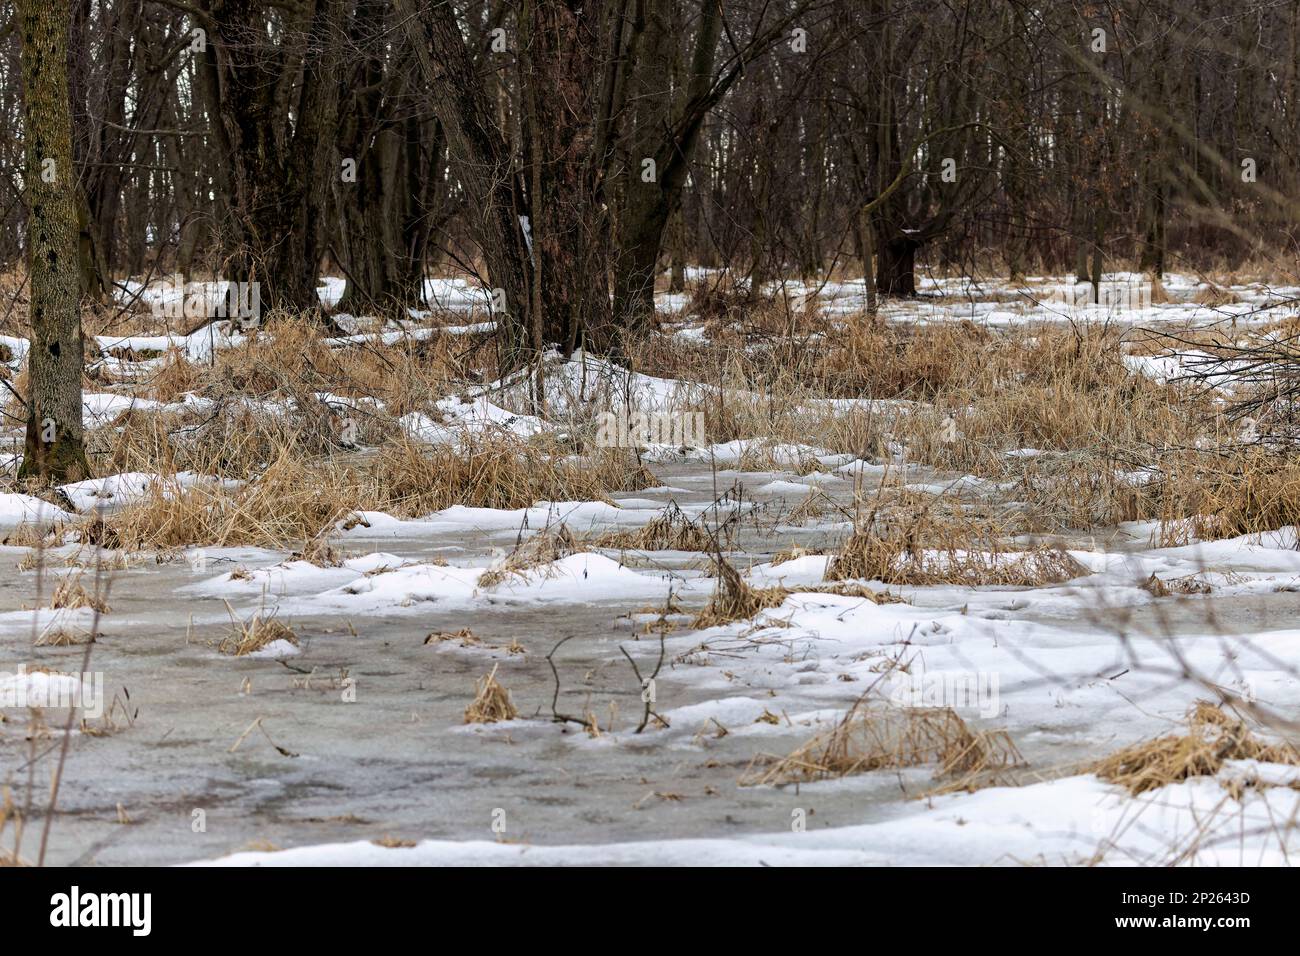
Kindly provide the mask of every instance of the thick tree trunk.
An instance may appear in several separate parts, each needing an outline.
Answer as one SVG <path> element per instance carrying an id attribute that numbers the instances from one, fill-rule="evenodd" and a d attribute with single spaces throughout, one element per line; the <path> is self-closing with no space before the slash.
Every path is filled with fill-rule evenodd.
<path id="1" fill-rule="evenodd" d="M 670 217 L 679 208 L 692 157 L 703 130 L 721 26 L 721 6 L 712 3 L 701 6 L 699 25 L 689 62 L 674 95 L 665 90 L 665 77 L 673 72 L 672 55 L 678 23 L 672 4 L 663 0 L 645 4 L 635 25 L 638 35 L 635 52 L 636 65 L 627 81 L 632 122 L 622 149 L 627 167 L 618 200 L 617 252 L 614 264 L 614 304 L 609 328 L 594 330 L 593 346 L 618 352 L 626 339 L 641 335 L 651 327 L 654 314 L 654 284 L 660 251 Z M 645 160 L 653 159 L 655 175 L 652 183 L 642 180 Z"/>
<path id="2" fill-rule="evenodd" d="M 529 187 L 531 251 L 540 292 L 540 343 L 557 344 L 568 353 L 584 330 L 592 335 L 596 347 L 604 350 L 601 332 L 609 328 L 611 307 L 608 280 L 609 221 L 601 200 L 600 168 L 595 146 L 598 84 L 591 79 L 601 71 L 603 3 L 590 1 L 576 8 L 561 0 L 528 0 L 521 12 L 521 67 L 527 74 L 523 79 L 523 139 Z"/>
<path id="3" fill-rule="evenodd" d="M 431 221 L 437 210 L 426 207 L 441 180 L 441 129 L 436 120 L 398 116 L 398 111 L 408 111 L 411 92 L 400 79 L 412 65 L 405 47 L 394 47 L 389 38 L 391 4 L 383 0 L 360 0 L 349 38 L 349 48 L 363 54 L 346 83 L 347 106 L 341 109 L 340 154 L 356 163 L 356 182 L 335 182 L 334 189 L 339 216 L 338 250 L 348 280 L 337 308 L 350 314 L 368 310 L 404 315 L 405 309 L 422 305 L 422 279 L 428 232 L 411 227 Z"/>
<path id="4" fill-rule="evenodd" d="M 346 86 L 358 90 L 341 109 L 340 153 L 356 162 L 356 182 L 336 182 L 334 189 L 339 216 L 338 252 L 348 279 L 338 309 L 355 314 L 365 310 L 403 314 L 407 308 L 422 306 L 424 269 L 430 244 L 445 222 L 445 135 L 439 120 L 414 113 L 409 104 L 419 88 L 405 79 L 414 66 L 408 45 L 393 45 L 389 31 L 391 5 L 385 0 L 362 0 L 353 24 L 348 47 L 365 52 Z"/>
<path id="5" fill-rule="evenodd" d="M 17 0 L 16 5 L 22 48 L 27 197 L 29 210 L 28 229 L 31 339 L 25 451 L 19 477 L 57 484 L 86 479 L 90 474 L 83 443 L 81 379 L 83 364 L 83 343 L 79 309 L 78 208 L 73 160 L 67 65 L 67 48 L 71 9 L 66 0 Z"/>
<path id="6" fill-rule="evenodd" d="M 642 334 L 649 328 L 654 311 L 654 288 L 662 236 L 666 218 L 659 215 L 660 210 L 650 210 L 647 217 L 634 224 L 636 228 L 625 228 L 621 236 L 618 265 L 614 275 L 614 291 L 613 326 L 607 330 L 595 330 L 593 346 L 599 350 L 618 350 L 624 339 Z"/>
<path id="7" fill-rule="evenodd" d="M 263 9 L 253 0 L 229 0 L 219 8 L 217 34 L 208 38 L 205 66 L 212 76 L 203 86 L 208 95 L 230 184 L 230 206 L 225 224 L 230 243 L 233 281 L 259 282 L 262 306 L 299 312 L 317 310 L 318 269 L 325 250 L 325 213 L 331 179 L 340 176 L 334 157 L 339 91 L 338 67 L 344 16 L 343 0 L 313 0 L 297 28 L 306 30 L 306 45 L 300 59 L 285 39 L 279 47 L 262 37 Z M 301 64 L 302 82 L 292 109 L 286 101 L 288 87 Z"/>
<path id="8" fill-rule="evenodd" d="M 907 236 L 895 236 L 881 241 L 877 255 L 876 287 L 880 295 L 898 297 L 911 297 L 916 295 L 914 271 L 915 255 L 920 243 Z"/>
<path id="9" fill-rule="evenodd" d="M 863 267 L 865 308 L 868 316 L 875 318 L 879 311 L 879 301 L 875 270 L 874 231 L 868 213 L 862 212 L 854 217 L 854 230 L 858 254 Z"/>
<path id="10" fill-rule="evenodd" d="M 468 49 L 451 5 L 443 3 L 417 4 L 412 0 L 396 0 L 400 19 L 411 40 L 438 117 L 445 127 L 452 165 L 475 214 L 470 217 L 473 237 L 485 259 L 501 336 L 500 361 L 503 370 L 514 369 L 527 360 L 532 350 L 531 291 L 532 260 L 522 222 L 528 214 L 527 198 L 512 163 L 510 149 L 498 123 L 494 105 L 484 86 L 482 73 Z"/>

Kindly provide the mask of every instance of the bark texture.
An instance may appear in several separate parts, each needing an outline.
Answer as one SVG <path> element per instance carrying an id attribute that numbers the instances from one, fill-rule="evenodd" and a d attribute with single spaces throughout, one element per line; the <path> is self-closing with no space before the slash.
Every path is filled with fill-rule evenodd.
<path id="1" fill-rule="evenodd" d="M 83 340 L 80 319 L 79 219 L 73 162 L 67 64 L 71 7 L 65 0 L 17 0 L 16 7 L 22 43 L 27 202 L 31 329 L 25 453 L 18 477 L 50 483 L 65 483 L 90 477 L 83 439 L 81 378 L 83 365 Z"/>

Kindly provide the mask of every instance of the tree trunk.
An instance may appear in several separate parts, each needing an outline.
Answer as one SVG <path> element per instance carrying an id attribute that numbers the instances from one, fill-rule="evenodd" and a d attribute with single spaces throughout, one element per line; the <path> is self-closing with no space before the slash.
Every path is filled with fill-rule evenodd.
<path id="1" fill-rule="evenodd" d="M 1100 287 L 1103 275 L 1103 251 L 1105 224 L 1103 214 L 1099 211 L 1094 215 L 1094 239 L 1089 280 L 1092 284 L 1094 304 L 1100 304 Z"/>
<path id="2" fill-rule="evenodd" d="M 669 230 L 670 240 L 670 278 L 668 290 L 669 294 L 682 294 L 685 290 L 686 284 L 685 276 L 687 248 L 687 238 L 684 213 L 680 206 L 670 220 Z"/>
<path id="3" fill-rule="evenodd" d="M 72 150 L 67 58 L 70 7 L 65 0 L 17 0 L 24 86 L 25 174 L 29 212 L 28 229 L 31 339 L 25 451 L 19 477 L 53 484 L 84 480 L 90 473 L 83 442 L 81 379 L 83 364 L 83 343 L 79 309 L 78 212 Z"/>
<path id="4" fill-rule="evenodd" d="M 1144 238 L 1139 268 L 1141 272 L 1151 273 L 1157 278 L 1163 278 L 1165 267 L 1165 183 L 1161 181 L 1154 186 L 1154 194 L 1150 204 L 1148 224 Z"/>
<path id="5" fill-rule="evenodd" d="M 914 271 L 915 253 L 919 245 L 918 241 L 906 236 L 889 238 L 881 242 L 877 258 L 876 285 L 880 295 L 896 297 L 911 297 L 916 295 Z"/>
<path id="6" fill-rule="evenodd" d="M 498 124 L 493 103 L 484 86 L 483 73 L 470 52 L 450 4 L 415 4 L 413 0 L 397 0 L 399 17 L 413 45 L 437 115 L 445 128 L 452 167 L 475 213 L 471 218 L 472 235 L 486 262 L 501 340 L 500 365 L 505 372 L 526 362 L 532 349 L 530 296 L 532 263 L 521 219 L 528 215 L 527 198 L 511 160 L 510 148 Z"/>
<path id="7" fill-rule="evenodd" d="M 863 268 L 865 305 L 868 316 L 874 319 L 878 315 L 879 307 L 875 269 L 874 233 L 869 214 L 861 211 L 855 218 L 855 232 L 859 254 Z"/>
<path id="8" fill-rule="evenodd" d="M 251 0 L 230 0 L 214 11 L 218 30 L 208 38 L 205 65 L 211 78 L 202 86 L 209 97 L 223 163 L 228 168 L 230 205 L 227 221 L 235 281 L 259 281 L 262 306 L 300 312 L 318 309 L 317 274 L 325 247 L 325 213 L 331 179 L 339 176 L 340 168 L 333 155 L 337 139 L 339 84 L 338 72 L 345 12 L 342 0 L 315 0 L 305 6 L 303 19 L 293 26 L 306 31 L 306 47 L 301 59 L 302 79 L 296 102 L 289 107 L 285 85 L 299 72 L 292 52 L 262 39 L 263 10 Z"/>
<path id="9" fill-rule="evenodd" d="M 335 182 L 334 189 L 339 216 L 338 251 L 348 280 L 337 308 L 359 315 L 364 309 L 404 315 L 407 308 L 422 306 L 424 270 L 429 247 L 445 222 L 445 137 L 440 122 L 411 109 L 410 102 L 418 96 L 416 84 L 407 80 L 415 66 L 409 44 L 393 44 L 390 29 L 392 5 L 386 0 L 361 0 L 352 25 L 348 48 L 365 54 L 345 83 L 346 105 L 340 108 L 342 119 L 339 138 L 341 156 L 356 160 L 356 182 Z"/>
<path id="10" fill-rule="evenodd" d="M 540 308 L 540 345 L 557 344 L 567 353 L 574 347 L 581 332 L 587 331 L 602 352 L 610 345 L 603 333 L 611 327 L 608 276 L 609 221 L 601 197 L 600 168 L 595 144 L 598 84 L 590 78 L 601 70 L 603 3 L 589 1 L 575 8 L 560 0 L 530 0 L 522 6 L 520 24 L 523 147 L 529 187 L 531 254 L 534 266 L 535 309 Z"/>

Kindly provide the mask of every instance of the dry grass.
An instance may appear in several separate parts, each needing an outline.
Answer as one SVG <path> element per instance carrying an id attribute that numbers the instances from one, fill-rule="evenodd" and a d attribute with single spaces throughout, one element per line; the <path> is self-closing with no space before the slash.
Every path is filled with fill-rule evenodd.
<path id="1" fill-rule="evenodd" d="M 189 362 L 179 350 L 168 350 L 165 359 L 149 381 L 148 397 L 157 401 L 170 402 L 180 399 L 185 393 L 192 392 L 200 386 L 202 370 Z"/>
<path id="2" fill-rule="evenodd" d="M 959 779 L 964 789 L 991 772 L 1022 765 L 1023 759 L 1005 731 L 973 731 L 952 708 L 902 708 L 859 700 L 837 724 L 780 759 L 767 754 L 754 758 L 740 785 L 779 785 L 833 778 L 885 769 L 897 769 L 935 763 L 938 777 Z"/>
<path id="3" fill-rule="evenodd" d="M 606 491 L 637 491 L 658 483 L 630 454 L 607 450 L 576 461 L 556 448 L 498 435 L 487 435 L 468 440 L 458 448 L 444 445 L 427 446 L 402 438 L 384 446 L 364 464 L 372 506 L 399 516 L 420 516 L 458 504 L 473 507 L 511 509 L 527 507 L 544 500 L 606 500 Z"/>
<path id="4" fill-rule="evenodd" d="M 675 501 L 669 504 L 662 513 L 639 529 L 610 531 L 588 539 L 586 543 L 597 548 L 650 551 L 708 551 L 714 547 L 713 537 L 702 525 L 699 520 L 693 521 L 685 515 Z"/>
<path id="5" fill-rule="evenodd" d="M 78 631 L 60 627 L 51 627 L 40 634 L 34 642 L 34 646 L 45 647 L 56 647 L 83 646 L 94 641 L 94 637 L 87 631 Z"/>
<path id="6" fill-rule="evenodd" d="M 71 609 L 90 608 L 101 614 L 107 614 L 110 609 L 101 594 L 89 592 L 81 582 L 82 572 L 77 571 L 67 574 L 61 575 L 52 595 L 50 605 L 51 609 Z"/>
<path id="7" fill-rule="evenodd" d="M 693 627 L 700 629 L 722 625 L 738 620 L 750 619 L 760 612 L 769 608 L 780 606 L 791 592 L 783 587 L 755 588 L 746 583 L 738 571 L 719 552 L 715 552 L 714 561 L 717 582 L 710 602 L 694 620 Z"/>
<path id="8" fill-rule="evenodd" d="M 681 401 L 704 411 L 709 442 L 761 437 L 767 442 L 806 443 L 875 460 L 901 453 L 905 461 L 1014 484 L 1026 531 L 1069 530 L 1161 516 L 1164 488 L 1127 481 L 1124 474 L 1147 464 L 1171 472 L 1189 458 L 1187 449 L 1216 448 L 1233 432 L 1212 396 L 1188 386 L 1161 384 L 1125 366 L 1125 330 L 1102 324 L 1030 324 L 1013 330 L 994 331 L 964 322 L 900 327 L 849 317 L 821 339 L 808 339 L 816 325 L 800 326 L 798 335 L 750 344 L 749 350 L 678 345 L 674 339 L 644 344 L 633 362 L 640 371 L 699 382 Z M 1025 447 L 1046 452 L 1037 458 L 1007 455 Z M 826 503 L 811 499 L 804 510 L 814 516 Z M 856 399 L 848 409 L 825 399 Z M 746 464 L 767 469 L 772 463 L 756 459 Z"/>
<path id="9" fill-rule="evenodd" d="M 177 548 L 196 543 L 219 546 L 254 545 L 280 546 L 315 539 L 352 510 L 348 484 L 337 470 L 313 467 L 284 451 L 256 480 L 232 489 L 216 484 L 182 487 L 165 479 L 152 485 L 146 498 L 103 517 L 92 518 L 79 528 L 81 542 L 125 550 Z"/>
<path id="10" fill-rule="evenodd" d="M 599 456 L 578 462 L 547 449 L 504 438 L 488 438 L 465 447 L 425 446 L 403 439 L 383 445 L 374 455 L 310 459 L 293 443 L 280 446 L 267 465 L 252 479 L 231 488 L 217 483 L 183 487 L 165 477 L 154 484 L 146 498 L 109 515 L 82 523 L 80 540 L 113 548 L 174 548 L 190 544 L 283 546 L 314 541 L 318 557 L 323 536 L 338 522 L 358 510 L 382 510 L 400 517 L 420 516 L 458 504 L 489 508 L 521 508 L 543 500 L 602 500 L 605 490 L 633 490 L 646 485 L 647 475 L 623 456 Z"/>
<path id="11" fill-rule="evenodd" d="M 24 522 L 16 526 L 0 540 L 0 544 L 11 547 L 24 547 L 40 551 L 60 544 L 65 530 L 62 524 L 36 524 Z"/>
<path id="12" fill-rule="evenodd" d="M 742 465 L 765 470 L 792 466 L 769 451 L 777 443 L 804 443 L 875 459 L 890 456 L 1007 483 L 1020 506 L 1015 533 L 1086 529 L 1126 520 L 1162 519 L 1185 534 L 1207 537 L 1276 527 L 1296 521 L 1293 467 L 1238 451 L 1219 455 L 1237 430 L 1212 398 L 1188 388 L 1157 383 L 1125 367 L 1124 354 L 1153 348 L 1154 337 L 1101 324 L 1032 323 L 997 331 L 970 322 L 896 323 L 796 309 L 781 297 L 755 296 L 725 279 L 697 284 L 688 309 L 705 321 L 714 340 L 710 346 L 659 335 L 634 343 L 630 364 L 635 370 L 694 382 L 679 399 L 682 408 L 704 411 L 709 442 L 743 439 L 753 443 Z M 94 388 L 168 401 L 190 392 L 212 403 L 161 413 L 133 411 L 89 435 L 96 471 L 195 472 L 245 480 L 243 489 L 196 489 L 141 504 L 89 527 L 90 538 L 126 548 L 173 548 L 197 543 L 302 546 L 360 508 L 411 517 L 455 505 L 516 509 L 543 500 L 591 500 L 660 483 L 629 450 L 602 449 L 577 457 L 585 432 L 557 419 L 559 437 L 522 441 L 497 433 L 468 438 L 462 448 L 423 446 L 402 436 L 396 418 L 411 411 L 437 416 L 429 399 L 457 393 L 492 374 L 492 352 L 445 337 L 384 343 L 332 344 L 306 319 L 272 315 L 245 346 L 217 350 L 211 368 L 189 363 L 177 352 L 159 354 L 146 366 L 118 371 L 122 384 Z M 703 551 L 703 536 L 678 520 L 614 534 L 598 546 Z M 362 451 L 339 443 L 342 418 L 354 418 Z M 1191 330 L 1190 340 L 1209 349 L 1225 345 L 1224 334 Z M 166 331 L 146 313 L 114 330 Z M 834 509 L 814 494 L 792 519 Z M 1136 484 L 1122 475 L 1150 465 L 1163 477 Z M 1021 580 L 1061 572 L 1046 555 Z M 1198 300 L 1218 301 L 1232 294 L 1216 285 L 1201 288 Z M 1007 452 L 1032 445 L 1048 455 L 1008 459 Z M 1000 560 L 969 575 L 981 579 L 1005 570 Z M 357 403 L 347 411 L 323 392 Z M 274 513 L 267 502 L 283 498 L 284 506 Z M 813 471 L 811 457 L 794 466 Z M 827 399 L 852 399 L 852 408 Z"/>
<path id="13" fill-rule="evenodd" d="M 302 548 L 291 553 L 289 560 L 301 560 L 321 568 L 336 568 L 342 566 L 348 557 L 347 552 L 331 545 L 328 538 L 323 535 L 319 535 L 305 541 Z M 384 569 L 375 569 L 367 574 L 375 573 Z"/>
<path id="14" fill-rule="evenodd" d="M 1198 289 L 1193 298 L 1194 303 L 1215 308 L 1230 304 L 1234 304 L 1240 301 L 1237 295 L 1228 289 L 1211 283 L 1207 283 Z"/>
<path id="15" fill-rule="evenodd" d="M 509 692 L 496 680 L 497 666 L 494 665 L 492 671 L 476 682 L 476 693 L 474 699 L 464 712 L 464 723 L 493 723 L 498 721 L 513 720 L 518 716 L 518 712 L 511 700 Z"/>
<path id="16" fill-rule="evenodd" d="M 218 645 L 218 652 L 231 656 L 245 656 L 264 649 L 277 641 L 285 641 L 295 646 L 299 644 L 298 638 L 291 628 L 276 619 L 273 614 L 267 615 L 262 608 L 246 620 L 239 620 L 231 609 L 232 628 L 230 632 Z"/>
<path id="17" fill-rule="evenodd" d="M 581 552 L 583 549 L 564 523 L 555 528 L 548 528 L 521 540 L 510 554 L 496 566 L 485 571 L 478 577 L 477 588 L 492 589 L 509 578 L 520 577 L 533 570 L 542 569 L 567 556 Z"/>
<path id="18" fill-rule="evenodd" d="M 1044 546 L 1027 549 L 1008 549 L 1001 546 L 999 532 L 990 524 L 970 517 L 959 507 L 946 511 L 939 500 L 906 496 L 892 506 L 885 497 L 879 497 L 827 565 L 826 580 L 875 580 L 889 584 L 1035 587 L 1069 580 L 1088 572 L 1061 548 Z"/>
<path id="19" fill-rule="evenodd" d="M 1140 586 L 1156 597 L 1166 597 L 1172 595 L 1190 595 L 1211 593 L 1213 587 L 1204 579 L 1199 572 L 1170 578 L 1160 578 L 1155 572 Z"/>
<path id="20" fill-rule="evenodd" d="M 1300 524 L 1300 465 L 1291 456 L 1274 454 L 1261 449 L 1249 448 L 1229 458 L 1206 456 L 1167 478 L 1162 487 L 1161 515 L 1162 521 L 1161 543 L 1170 546 L 1183 544 L 1195 539 L 1208 540 L 1262 532 Z"/>
<path id="21" fill-rule="evenodd" d="M 13 842 L 15 847 L 20 844 L 24 822 L 21 812 L 13 800 L 11 790 L 7 785 L 0 789 L 0 839 L 3 839 L 7 828 L 13 823 Z M 7 850 L 0 846 L 0 867 L 9 867 L 26 866 L 31 865 L 19 856 L 16 849 Z"/>
<path id="22" fill-rule="evenodd" d="M 1216 776 L 1228 760 L 1256 760 L 1262 762 L 1300 766 L 1300 751 L 1290 744 L 1266 742 L 1255 736 L 1244 721 L 1223 711 L 1221 707 L 1206 701 L 1198 701 L 1187 714 L 1188 733 L 1167 735 L 1127 747 L 1084 768 L 1102 779 L 1122 786 L 1135 795 L 1198 776 Z"/>
<path id="23" fill-rule="evenodd" d="M 463 628 L 454 632 L 430 632 L 423 641 L 424 645 L 445 643 L 454 641 L 459 643 L 461 647 L 475 647 L 482 646 L 483 641 L 468 628 Z"/>

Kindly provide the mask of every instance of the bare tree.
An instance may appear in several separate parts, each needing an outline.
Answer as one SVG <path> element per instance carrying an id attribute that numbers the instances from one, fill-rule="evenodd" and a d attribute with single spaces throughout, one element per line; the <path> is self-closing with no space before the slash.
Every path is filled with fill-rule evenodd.
<path id="1" fill-rule="evenodd" d="M 27 246 L 31 293 L 26 436 L 24 459 L 18 476 L 45 482 L 70 482 L 90 477 L 83 441 L 82 405 L 83 339 L 80 318 L 80 278 L 78 264 L 78 220 L 67 65 L 71 6 L 61 0 L 18 0 L 17 25 L 22 40 L 23 108 L 26 160 L 24 178 L 28 210 Z"/>

